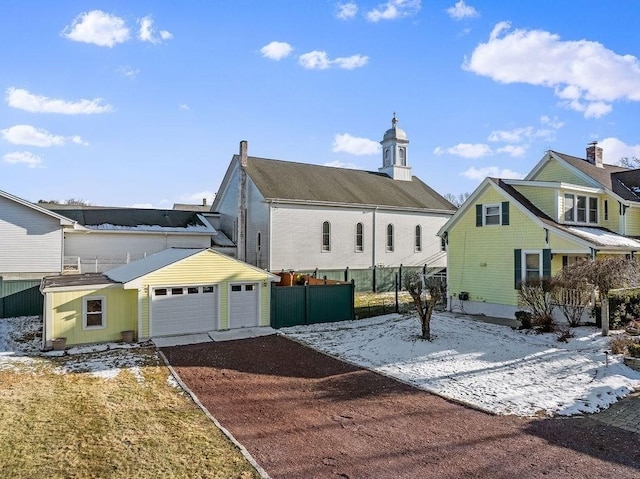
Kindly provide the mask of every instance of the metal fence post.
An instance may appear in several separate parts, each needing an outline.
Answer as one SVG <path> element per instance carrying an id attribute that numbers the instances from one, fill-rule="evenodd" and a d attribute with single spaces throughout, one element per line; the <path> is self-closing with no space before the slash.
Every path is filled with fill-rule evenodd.
<path id="1" fill-rule="evenodd" d="M 377 292 L 376 287 L 376 267 L 374 264 L 373 268 L 372 283 L 372 289 L 375 294 Z"/>
<path id="2" fill-rule="evenodd" d="M 398 313 L 399 311 L 398 288 L 399 290 L 399 275 L 397 272 L 395 275 L 395 312 Z"/>

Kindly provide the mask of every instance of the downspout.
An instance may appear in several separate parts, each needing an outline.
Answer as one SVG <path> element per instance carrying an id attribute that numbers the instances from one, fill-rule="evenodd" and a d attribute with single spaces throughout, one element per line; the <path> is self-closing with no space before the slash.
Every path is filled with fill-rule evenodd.
<path id="1" fill-rule="evenodd" d="M 272 238 L 272 221 L 273 205 L 272 201 L 268 201 L 268 212 L 269 210 L 268 217 L 268 232 L 267 243 L 263 238 L 263 244 L 265 244 L 267 248 L 267 261 L 266 270 L 271 272 L 272 258 L 272 250 L 271 246 Z"/>
<path id="2" fill-rule="evenodd" d="M 372 232 L 372 268 L 375 267 L 376 263 L 376 212 L 379 208 L 376 206 L 373 211 Z"/>
<path id="3" fill-rule="evenodd" d="M 246 233 L 247 193 L 246 189 L 247 177 L 246 169 L 247 165 L 247 158 L 248 142 L 244 139 L 240 144 L 239 154 L 240 158 L 240 175 L 238 196 L 238 222 L 237 226 L 238 230 L 237 245 L 237 258 L 242 261 L 246 261 Z"/>

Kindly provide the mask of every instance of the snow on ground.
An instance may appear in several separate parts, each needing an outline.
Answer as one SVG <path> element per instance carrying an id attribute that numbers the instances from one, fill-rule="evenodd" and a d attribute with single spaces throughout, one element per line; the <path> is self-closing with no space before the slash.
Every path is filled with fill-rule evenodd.
<path id="1" fill-rule="evenodd" d="M 51 358 L 64 356 L 65 360 L 53 369 L 56 374 L 79 373 L 86 373 L 106 379 L 114 379 L 122 370 L 127 370 L 141 383 L 144 379 L 141 367 L 148 360 L 148 356 L 134 352 L 140 345 L 136 343 L 109 343 L 72 347 L 64 351 L 57 351 L 41 352 L 42 338 L 42 321 L 39 316 L 32 316 L 0 319 L 0 369 L 8 369 L 26 371 L 33 371 L 43 363 L 45 357 Z"/>
<path id="2" fill-rule="evenodd" d="M 428 391 L 495 413 L 531 416 L 543 413 L 549 415 L 572 415 L 597 412 L 608 407 L 640 386 L 640 373 L 627 367 L 620 356 L 606 355 L 610 338 L 601 336 L 600 331 L 593 327 L 574 328 L 575 337 L 564 343 L 558 341 L 555 333 L 540 334 L 482 322 L 446 313 L 434 314 L 431 323 L 432 341 L 419 340 L 420 322 L 416 316 L 387 315 L 363 320 L 292 327 L 278 330 L 283 334 L 336 357 L 396 378 Z"/>

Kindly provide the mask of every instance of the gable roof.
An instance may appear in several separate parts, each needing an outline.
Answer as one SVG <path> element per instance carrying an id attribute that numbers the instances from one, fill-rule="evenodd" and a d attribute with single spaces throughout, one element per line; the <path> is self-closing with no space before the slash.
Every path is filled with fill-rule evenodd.
<path id="1" fill-rule="evenodd" d="M 397 181 L 382 173 L 351 169 L 339 168 L 253 157 L 248 157 L 246 172 L 266 199 L 366 205 L 376 205 L 403 208 L 411 208 L 435 210 L 451 213 L 455 212 L 456 207 L 414 175 L 411 181 Z M 239 162 L 239 156 L 235 154 L 232 161 Z"/>
<path id="2" fill-rule="evenodd" d="M 207 221 L 197 212 L 189 211 L 130 208 L 115 208 L 105 207 L 93 208 L 84 207 L 72 209 L 60 209 L 52 208 L 51 212 L 62 214 L 88 229 L 97 230 L 128 230 L 151 231 L 181 232 L 186 231 L 212 234 L 216 232 Z"/>
<path id="3" fill-rule="evenodd" d="M 62 226 L 73 225 L 74 221 L 65 215 L 55 212 L 51 211 L 36 204 L 28 201 L 6 192 L 0 190 L 0 196 L 5 198 L 9 200 L 27 207 L 45 215 L 52 217 L 58 220 Z"/>
<path id="4" fill-rule="evenodd" d="M 558 223 L 538 208 L 512 186 L 500 179 L 490 178 L 490 180 L 509 195 L 546 226 L 557 231 L 564 232 L 580 240 L 587 242 L 595 248 L 629 249 L 640 250 L 640 241 L 614 232 L 602 227 L 589 226 L 567 225 Z"/>
<path id="5" fill-rule="evenodd" d="M 487 177 L 465 202 L 451 219 L 438 231 L 438 235 L 442 236 L 461 218 L 474 202 L 477 197 L 488 187 L 492 187 L 507 199 L 513 200 L 517 206 L 535 221 L 544 227 L 554 231 L 565 237 L 569 237 L 587 247 L 595 249 L 618 250 L 640 250 L 640 241 L 632 238 L 615 233 L 605 228 L 590 226 L 565 225 L 557 222 L 537 207 L 505 180 L 496 178 Z"/>
<path id="6" fill-rule="evenodd" d="M 128 282 L 151 273 L 157 270 L 206 250 L 203 248 L 169 248 L 141 259 L 107 271 L 104 274 L 113 281 L 124 283 Z"/>

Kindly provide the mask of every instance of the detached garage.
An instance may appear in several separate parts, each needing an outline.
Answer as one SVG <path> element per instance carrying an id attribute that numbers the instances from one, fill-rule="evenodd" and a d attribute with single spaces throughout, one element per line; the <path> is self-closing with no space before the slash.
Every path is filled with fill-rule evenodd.
<path id="1" fill-rule="evenodd" d="M 41 289 L 45 297 L 43 347 L 51 347 L 53 339 L 65 337 L 67 345 L 120 340 L 122 330 L 133 330 L 139 340 L 153 337 L 197 333 L 246 327 L 270 326 L 270 315 L 271 282 L 280 280 L 277 276 L 210 249 L 193 249 L 171 248 L 148 257 L 108 271 L 102 274 L 72 275 L 61 275 L 44 278 Z"/>

